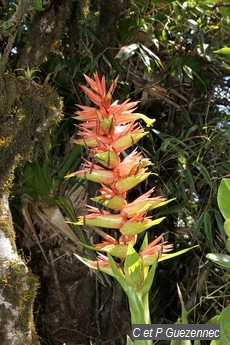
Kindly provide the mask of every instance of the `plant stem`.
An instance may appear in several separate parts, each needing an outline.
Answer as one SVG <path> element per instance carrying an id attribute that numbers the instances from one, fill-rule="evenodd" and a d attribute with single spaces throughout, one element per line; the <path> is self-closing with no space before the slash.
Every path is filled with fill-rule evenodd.
<path id="1" fill-rule="evenodd" d="M 131 321 L 132 325 L 135 324 L 143 324 L 143 325 L 147 324 L 151 324 L 149 306 L 149 297 L 148 293 L 147 293 L 143 295 L 139 293 L 133 291 L 133 293 L 128 295 L 130 312 L 131 312 Z M 151 340 L 134 340 L 134 344 L 137 345 L 153 345 L 153 341 Z"/>

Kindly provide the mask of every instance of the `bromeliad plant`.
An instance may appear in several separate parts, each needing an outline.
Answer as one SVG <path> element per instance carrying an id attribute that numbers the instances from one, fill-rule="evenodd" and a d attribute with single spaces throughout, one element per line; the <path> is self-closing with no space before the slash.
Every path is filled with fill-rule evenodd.
<path id="1" fill-rule="evenodd" d="M 153 281 L 157 263 L 183 253 L 186 249 L 176 253 L 166 254 L 172 250 L 172 245 L 165 242 L 163 234 L 150 243 L 146 234 L 138 252 L 135 248 L 138 234 L 142 233 L 153 226 L 160 223 L 164 218 L 155 219 L 146 215 L 149 211 L 167 204 L 172 200 L 167 200 L 162 197 L 152 197 L 153 188 L 131 202 L 128 202 L 127 193 L 141 182 L 147 179 L 151 172 L 147 169 L 152 163 L 133 147 L 137 142 L 147 134 L 136 121 L 142 119 L 148 127 L 152 125 L 154 121 L 146 116 L 135 111 L 138 102 L 131 102 L 127 100 L 120 104 L 116 101 L 112 103 L 112 97 L 118 81 L 117 77 L 107 92 L 105 76 L 101 80 L 96 72 L 93 79 L 84 76 L 91 89 L 81 85 L 82 89 L 94 104 L 94 107 L 79 105 L 81 110 L 76 112 L 76 120 L 83 122 L 78 125 L 78 133 L 81 138 L 76 140 L 76 144 L 87 146 L 90 159 L 85 161 L 83 169 L 70 174 L 66 177 L 76 177 L 99 183 L 101 187 L 99 195 L 92 199 L 99 207 L 87 206 L 88 214 L 80 217 L 76 224 L 97 227 L 93 229 L 104 239 L 101 243 L 93 244 L 93 248 L 98 252 L 97 260 L 93 261 L 76 255 L 79 259 L 92 269 L 99 270 L 115 277 L 121 285 L 128 297 L 132 324 L 151 324 L 148 300 L 148 294 Z M 129 148 L 133 148 L 130 154 L 123 152 Z M 114 237 L 109 234 L 109 229 L 113 229 Z M 146 341 L 142 344 L 152 344 L 152 341 Z M 107 232 L 98 228 L 107 228 Z"/>

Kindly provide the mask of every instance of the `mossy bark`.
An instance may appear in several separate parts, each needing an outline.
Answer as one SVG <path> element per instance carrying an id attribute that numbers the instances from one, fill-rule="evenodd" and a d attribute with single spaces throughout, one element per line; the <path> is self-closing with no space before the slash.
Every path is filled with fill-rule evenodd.
<path id="1" fill-rule="evenodd" d="M 22 259 L 18 256 L 15 240 L 15 234 L 8 201 L 9 191 L 12 180 L 14 169 L 19 163 L 27 160 L 35 140 L 42 140 L 44 133 L 57 123 L 60 118 L 62 109 L 62 103 L 56 92 L 48 85 L 42 86 L 37 84 L 33 81 L 24 80 L 16 77 L 10 74 L 5 74 L 0 79 L 0 149 L 1 153 L 0 168 L 0 284 L 0 345 L 39 345 L 39 339 L 36 333 L 33 321 L 33 304 L 38 285 L 37 279 L 28 269 Z"/>
<path id="2" fill-rule="evenodd" d="M 8 194 L 5 192 L 0 198 L 0 345 L 39 345 L 39 339 L 36 333 L 33 322 L 33 304 L 38 285 L 37 279 L 28 269 L 17 253 L 14 238 L 14 232 L 13 225 L 8 202 Z"/>
<path id="3" fill-rule="evenodd" d="M 117 35 L 119 22 L 124 18 L 130 5 L 130 0 L 123 0 L 111 1 L 109 4 L 109 16 L 108 13 L 108 0 L 101 0 L 100 2 L 101 6 L 100 11 L 100 17 L 97 30 L 97 37 L 102 37 L 100 46 L 96 41 L 93 47 L 94 56 L 96 56 L 104 50 L 104 52 L 112 62 L 117 52 L 116 48 L 119 46 L 118 40 L 118 36 Z"/>
<path id="4" fill-rule="evenodd" d="M 63 27 L 69 18 L 73 7 L 77 0 L 56 0 L 54 1 L 50 1 L 51 5 L 47 7 L 44 12 L 36 12 L 32 22 L 29 26 L 28 31 L 26 38 L 26 43 L 21 52 L 19 59 L 17 63 L 17 67 L 26 69 L 28 68 L 34 68 L 35 66 L 39 66 L 47 59 L 47 55 L 53 52 L 57 52 L 60 44 L 61 44 L 61 39 Z"/>
<path id="5" fill-rule="evenodd" d="M 33 81 L 28 81 L 23 79 L 17 78 L 14 75 L 6 74 L 0 77 L 0 93 L 2 96 L 0 99 L 0 151 L 1 155 L 0 168 L 0 192 L 8 187 L 10 183 L 10 178 L 13 168 L 18 164 L 20 160 L 27 160 L 34 140 L 42 140 L 44 132 L 51 129 L 53 125 L 59 121 L 61 113 L 62 103 L 56 92 L 48 85 L 42 86 L 37 84 Z"/>
<path id="6" fill-rule="evenodd" d="M 33 10 L 33 1 L 27 0 L 20 0 L 13 14 L 11 6 L 4 5 L 5 14 L 4 20 L 8 27 L 1 26 L 0 31 L 1 40 L 5 42 L 0 63 L 0 188 L 0 345 L 39 345 L 39 339 L 36 333 L 33 322 L 33 304 L 37 289 L 37 280 L 29 270 L 17 253 L 15 241 L 15 234 L 8 201 L 9 192 L 12 182 L 15 167 L 29 159 L 35 141 L 43 141 L 44 133 L 51 130 L 54 125 L 59 121 L 62 111 L 62 103 L 55 90 L 48 85 L 38 85 L 35 81 L 23 79 L 9 72 L 4 74 L 9 67 L 13 70 L 15 67 L 23 69 L 39 67 L 47 58 L 49 53 L 56 50 L 61 41 L 62 30 L 71 13 L 72 6 L 76 0 L 60 0 L 47 2 L 46 10 L 41 12 L 37 11 L 32 14 L 25 40 L 25 45 L 21 45 L 14 67 L 11 65 L 13 61 L 10 54 L 19 30 L 22 25 L 22 18 Z"/>

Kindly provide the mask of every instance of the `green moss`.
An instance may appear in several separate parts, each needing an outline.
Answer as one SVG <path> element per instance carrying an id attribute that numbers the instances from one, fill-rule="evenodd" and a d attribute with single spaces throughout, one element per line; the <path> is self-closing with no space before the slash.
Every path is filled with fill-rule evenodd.
<path id="1" fill-rule="evenodd" d="M 8 194 L 6 194 L 2 197 L 0 197 L 0 228 L 5 234 L 6 238 L 9 238 L 11 244 L 14 251 L 16 252 L 15 237 L 15 233 L 13 228 L 13 224 L 10 210 L 8 204 L 6 204 L 7 200 L 6 199 L 8 196 Z"/>
<path id="2" fill-rule="evenodd" d="M 16 78 L 13 75 L 11 78 L 5 77 L 0 78 L 0 95 L 1 93 L 0 102 L 0 122 L 2 118 L 3 119 L 7 118 L 8 114 L 10 114 L 12 107 L 17 96 L 17 89 L 15 81 Z"/>
<path id="3" fill-rule="evenodd" d="M 51 86 L 47 84 L 43 86 L 37 84 L 33 81 L 23 80 L 7 73 L 0 80 L 0 90 L 3 96 L 0 105 L 0 138 L 9 138 L 6 140 L 2 139 L 2 145 L 0 145 L 1 152 L 0 171 L 1 180 L 0 183 L 0 193 L 9 188 L 12 178 L 12 174 L 19 161 L 18 157 L 20 157 L 22 162 L 27 160 L 35 140 L 42 140 L 44 133 L 48 130 L 52 130 L 60 120 L 62 115 L 62 101 L 55 90 Z"/>
<path id="4" fill-rule="evenodd" d="M 10 320 L 15 323 L 15 329 L 16 329 L 25 334 L 30 331 L 32 332 L 33 341 L 28 340 L 24 339 L 23 345 L 35 345 L 39 344 L 39 340 L 34 328 L 33 323 L 33 305 L 34 299 L 37 293 L 38 285 L 39 287 L 38 280 L 30 271 L 29 272 L 23 262 L 12 262 L 2 273 L 0 280 L 0 287 L 1 295 L 6 305 L 11 307 L 5 308 L 3 304 L 1 307 L 1 318 L 4 324 L 0 325 L 2 331 L 0 337 L 0 343 L 4 344 L 4 339 L 6 335 L 7 331 L 7 324 L 6 320 Z"/>
<path id="5" fill-rule="evenodd" d="M 0 133 L 1 143 L 0 147 L 1 151 L 0 170 L 0 228 L 9 240 L 12 246 L 12 250 L 16 252 L 15 237 L 11 215 L 7 200 L 8 196 L 8 192 L 11 186 L 15 167 L 27 160 L 34 143 L 37 140 L 42 140 L 46 130 L 50 131 L 60 121 L 62 110 L 62 101 L 54 89 L 48 85 L 42 86 L 37 84 L 33 81 L 23 80 L 10 74 L 5 74 L 0 79 L 0 92 L 2 96 L 0 100 Z M 22 342 L 16 345 L 39 345 L 39 340 L 34 329 L 33 318 L 33 305 L 38 286 L 37 278 L 30 272 L 22 262 L 15 262 L 9 265 L 0 262 L 0 294 L 6 304 L 0 304 L 1 323 L 0 344 L 4 344 L 7 331 L 7 326 L 10 321 L 14 323 L 13 330 L 18 330 L 22 332 Z M 32 342 L 30 337 L 25 335 L 32 333 L 33 338 Z"/>

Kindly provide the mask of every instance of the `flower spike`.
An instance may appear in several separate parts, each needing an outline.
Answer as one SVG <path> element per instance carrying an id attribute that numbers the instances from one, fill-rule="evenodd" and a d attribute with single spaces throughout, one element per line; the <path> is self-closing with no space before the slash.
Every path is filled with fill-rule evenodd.
<path id="1" fill-rule="evenodd" d="M 79 138 L 75 140 L 75 144 L 87 146 L 90 160 L 86 160 L 82 169 L 66 176 L 67 177 L 74 176 L 101 184 L 100 193 L 90 200 L 98 204 L 98 207 L 87 206 L 87 214 L 79 217 L 75 225 L 88 226 L 93 226 L 96 232 L 102 237 L 102 241 L 93 245 L 99 254 L 97 261 L 84 261 L 88 266 L 94 269 L 100 269 L 112 276 L 118 266 L 100 252 L 109 254 L 121 260 L 125 259 L 135 249 L 131 249 L 136 243 L 137 235 L 160 223 L 165 218 L 154 219 L 147 215 L 148 212 L 169 202 L 161 197 L 151 197 L 154 187 L 131 202 L 127 202 L 127 195 L 130 190 L 149 177 L 153 173 L 147 169 L 152 163 L 134 148 L 129 154 L 123 154 L 123 152 L 133 146 L 147 134 L 136 121 L 143 120 L 148 128 L 155 121 L 143 114 L 136 112 L 138 102 L 133 102 L 128 99 L 121 103 L 111 100 L 118 82 L 118 76 L 107 90 L 105 76 L 100 79 L 96 71 L 91 78 L 85 74 L 84 78 L 90 87 L 81 86 L 81 88 L 92 102 L 93 106 L 78 105 L 79 109 L 76 113 L 76 119 L 81 122 L 77 125 Z M 161 236 L 141 250 L 139 254 L 135 254 L 138 262 L 142 262 L 143 267 L 153 263 L 161 245 L 163 246 L 162 254 L 171 250 L 172 246 L 162 242 L 163 234 Z M 108 229 L 115 229 L 116 238 L 99 228 Z M 123 271 L 126 272 L 127 266 Z"/>
<path id="2" fill-rule="evenodd" d="M 105 75 L 101 79 L 96 71 L 91 78 L 84 74 L 88 87 L 84 85 L 80 87 L 91 101 L 91 106 L 79 105 L 79 109 L 76 113 L 78 137 L 74 142 L 79 145 L 87 146 L 88 161 L 84 159 L 84 165 L 78 170 L 66 176 L 68 178 L 73 176 L 100 184 L 99 193 L 90 200 L 98 205 L 96 206 L 86 205 L 87 214 L 80 216 L 75 224 L 82 226 L 92 226 L 94 231 L 102 238 L 98 243 L 89 245 L 83 244 L 88 248 L 97 252 L 97 258 L 92 260 L 76 255 L 76 257 L 93 270 L 101 271 L 116 278 L 128 296 L 130 307 L 132 323 L 151 323 L 148 306 L 148 294 L 154 278 L 157 263 L 188 251 L 184 250 L 175 253 L 167 254 L 174 248 L 164 240 L 164 233 L 148 244 L 148 235 L 145 235 L 141 246 L 139 246 L 140 234 L 164 221 L 164 217 L 155 219 L 149 212 L 170 202 L 161 196 L 152 196 L 154 187 L 132 201 L 128 200 L 130 190 L 153 174 L 150 169 L 152 165 L 151 161 L 143 156 L 134 146 L 139 141 L 148 134 L 137 121 L 142 120 L 148 128 L 156 121 L 137 111 L 138 102 L 133 102 L 129 99 L 122 102 L 112 100 L 118 81 L 118 76 L 107 90 Z M 133 148 L 128 152 L 124 151 Z M 140 247 L 139 251 L 135 250 Z"/>

